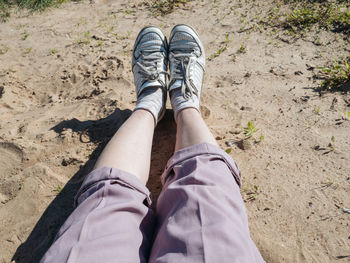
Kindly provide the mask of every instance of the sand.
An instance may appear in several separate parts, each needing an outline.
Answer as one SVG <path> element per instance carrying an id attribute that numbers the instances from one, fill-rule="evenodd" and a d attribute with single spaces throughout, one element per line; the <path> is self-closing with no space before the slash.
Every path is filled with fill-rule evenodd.
<path id="1" fill-rule="evenodd" d="M 134 41 L 140 29 L 147 25 L 159 26 L 167 36 L 175 24 L 184 23 L 193 26 L 199 33 L 206 49 L 207 62 L 202 101 L 203 116 L 223 149 L 229 148 L 243 175 L 242 195 L 246 204 L 252 237 L 267 262 L 350 262 L 350 214 L 344 213 L 342 208 L 350 208 L 350 121 L 344 117 L 344 112 L 350 111 L 350 94 L 326 93 L 321 96 L 315 90 L 320 81 L 314 78 L 316 71 L 315 66 L 324 65 L 333 59 L 345 57 L 350 51 L 342 35 L 330 32 L 310 33 L 299 39 L 288 37 L 281 32 L 274 33 L 268 27 L 262 31 L 249 29 L 250 25 L 243 22 L 252 20 L 257 11 L 263 11 L 269 7 L 269 0 L 243 4 L 240 0 L 194 1 L 166 16 L 155 16 L 142 1 L 96 1 L 65 4 L 58 8 L 31 15 L 20 12 L 13 14 L 8 22 L 0 24 L 0 48 L 6 46 L 10 49 L 0 57 L 0 262 L 38 262 L 51 243 L 60 226 L 72 211 L 74 195 L 107 141 L 130 114 L 135 105 L 135 94 L 131 69 L 131 52 Z M 167 114 L 156 129 L 149 185 L 156 199 L 161 188 L 159 177 L 174 148 L 175 126 L 169 104 Z M 252 138 L 246 139 L 243 130 L 251 120 L 257 130 Z M 225 46 L 224 52 L 217 52 Z"/>

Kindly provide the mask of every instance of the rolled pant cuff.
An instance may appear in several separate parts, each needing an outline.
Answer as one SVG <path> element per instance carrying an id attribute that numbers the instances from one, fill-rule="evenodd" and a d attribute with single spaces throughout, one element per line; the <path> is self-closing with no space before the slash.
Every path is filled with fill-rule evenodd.
<path id="1" fill-rule="evenodd" d="M 102 181 L 110 181 L 111 184 L 116 183 L 122 184 L 145 195 L 146 200 L 149 207 L 152 203 L 150 192 L 146 187 L 146 186 L 142 184 L 140 180 L 133 175 L 117 168 L 109 167 L 103 167 L 92 171 L 88 174 L 76 195 L 74 201 L 75 207 L 77 206 L 87 198 L 91 195 L 90 191 L 94 191 L 92 187 Z"/>
<path id="2" fill-rule="evenodd" d="M 166 168 L 161 177 L 162 183 L 164 185 L 168 179 L 174 166 L 180 164 L 185 161 L 189 159 L 194 158 L 201 155 L 210 155 L 225 162 L 232 174 L 235 180 L 239 187 L 241 186 L 241 175 L 239 170 L 234 160 L 227 153 L 217 146 L 212 144 L 206 143 L 201 143 L 181 149 L 175 152 L 168 162 Z"/>

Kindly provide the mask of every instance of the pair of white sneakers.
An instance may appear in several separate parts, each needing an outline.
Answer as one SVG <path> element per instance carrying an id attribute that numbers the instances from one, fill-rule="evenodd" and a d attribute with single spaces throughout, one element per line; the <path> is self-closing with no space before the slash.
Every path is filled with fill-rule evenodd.
<path id="1" fill-rule="evenodd" d="M 169 44 L 161 30 L 155 27 L 147 27 L 141 30 L 135 42 L 133 52 L 132 67 L 136 89 L 137 97 L 136 109 L 144 109 L 150 112 L 154 117 L 156 123 L 162 118 L 165 112 L 167 95 L 168 88 L 172 107 L 174 111 L 175 118 L 180 111 L 186 108 L 194 108 L 200 111 L 200 97 L 205 64 L 205 55 L 203 46 L 196 31 L 187 25 L 177 25 L 172 29 L 170 37 Z M 170 74 L 167 73 L 168 65 L 168 61 Z M 167 81 L 169 75 L 169 86 Z"/>

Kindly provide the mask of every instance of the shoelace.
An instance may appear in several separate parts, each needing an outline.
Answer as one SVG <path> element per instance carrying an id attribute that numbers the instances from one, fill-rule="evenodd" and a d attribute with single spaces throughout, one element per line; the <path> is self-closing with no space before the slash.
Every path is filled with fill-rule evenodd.
<path id="1" fill-rule="evenodd" d="M 165 71 L 161 70 L 160 72 L 157 67 L 158 63 L 162 63 L 163 56 L 164 55 L 159 52 L 153 52 L 148 54 L 144 53 L 141 54 L 141 58 L 142 64 L 138 61 L 135 63 L 139 66 L 139 70 L 138 72 L 147 79 L 150 80 L 158 80 L 164 88 L 166 85 L 160 78 L 160 74 L 165 74 L 165 75 L 169 74 Z"/>
<path id="2" fill-rule="evenodd" d="M 175 64 L 173 73 L 172 77 L 172 81 L 178 80 L 182 80 L 181 93 L 181 94 L 185 100 L 187 100 L 191 99 L 194 95 L 198 96 L 198 90 L 194 84 L 192 79 L 191 78 L 190 74 L 191 64 L 193 63 L 193 59 L 192 59 L 190 54 L 185 54 L 181 53 L 183 54 L 175 54 L 173 55 Z"/>

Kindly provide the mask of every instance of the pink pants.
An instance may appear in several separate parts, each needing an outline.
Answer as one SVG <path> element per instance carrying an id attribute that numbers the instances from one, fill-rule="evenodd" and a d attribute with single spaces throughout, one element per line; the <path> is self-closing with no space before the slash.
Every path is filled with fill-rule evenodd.
<path id="1" fill-rule="evenodd" d="M 169 162 L 162 176 L 163 190 L 159 197 L 157 205 L 157 214 L 153 210 L 149 190 L 133 175 L 115 168 L 105 167 L 93 171 L 87 176 L 76 197 L 76 208 L 60 229 L 53 243 L 40 262 L 96 262 L 100 263 L 119 262 L 234 262 L 245 263 L 264 262 L 260 254 L 250 236 L 245 208 L 239 189 L 240 183 L 240 173 L 234 161 L 226 153 L 216 146 L 203 143 L 186 148 L 176 152 Z"/>

